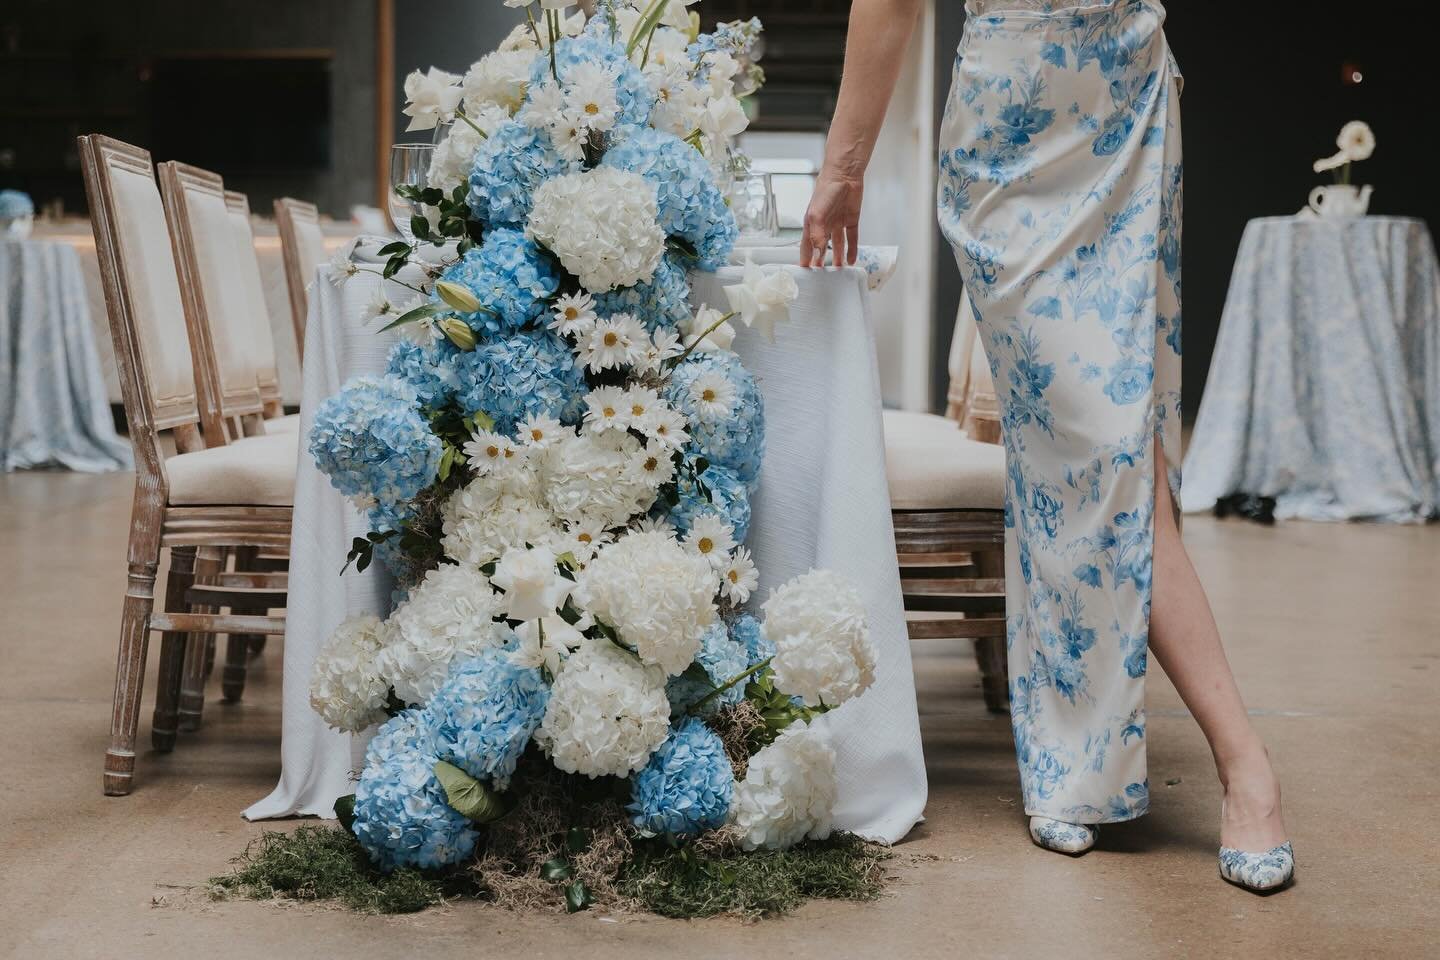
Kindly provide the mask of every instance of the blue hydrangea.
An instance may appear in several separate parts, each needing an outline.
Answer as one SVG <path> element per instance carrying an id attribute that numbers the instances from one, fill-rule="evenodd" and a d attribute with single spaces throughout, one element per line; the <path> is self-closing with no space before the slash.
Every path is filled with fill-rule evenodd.
<path id="1" fill-rule="evenodd" d="M 776 655 L 776 645 L 765 635 L 763 626 L 759 620 L 750 614 L 741 614 L 730 624 L 730 635 L 733 640 L 739 643 L 745 648 L 748 668 Z"/>
<path id="2" fill-rule="evenodd" d="M 706 679 L 689 676 L 690 671 L 671 678 L 667 683 L 666 692 L 670 702 L 673 716 L 683 712 L 724 684 L 745 671 L 750 665 L 744 644 L 731 638 L 724 622 L 717 620 L 703 635 L 701 648 L 694 661 L 704 672 Z M 700 710 L 706 716 L 722 706 L 736 704 L 744 699 L 745 683 L 741 682 L 708 701 Z"/>
<path id="3" fill-rule="evenodd" d="M 556 67 L 563 83 L 567 69 L 581 63 L 593 63 L 610 68 L 614 74 L 618 109 L 616 126 L 643 125 L 648 121 L 654 102 L 654 95 L 640 70 L 630 61 L 625 52 L 626 37 L 620 36 L 616 42 L 610 42 L 609 25 L 601 22 L 605 18 L 597 17 L 592 19 L 585 33 L 576 37 L 562 39 L 555 45 Z M 539 85 L 551 80 L 551 64 L 549 56 L 536 57 L 532 70 L 531 85 Z"/>
<path id="4" fill-rule="evenodd" d="M 519 333 L 506 338 L 482 344 L 473 351 L 456 353 L 456 371 L 462 385 L 456 398 L 467 414 L 482 411 L 495 420 L 497 430 L 512 435 L 520 422 L 533 414 L 546 414 L 570 425 L 578 422 L 586 389 L 581 368 L 577 365 L 571 347 L 552 333 L 543 330 Z"/>
<path id="5" fill-rule="evenodd" d="M 367 749 L 365 767 L 356 789 L 353 832 L 375 863 L 386 871 L 400 867 L 435 868 L 457 864 L 471 855 L 480 836 L 468 819 L 450 807 L 432 768 L 437 760 L 434 722 L 424 710 L 407 710 L 385 723 Z"/>
<path id="6" fill-rule="evenodd" d="M 392 347 L 387 363 L 387 372 L 404 380 L 414 388 L 422 406 L 434 408 L 441 407 L 453 397 L 460 384 L 453 368 L 452 357 L 455 351 L 446 341 L 438 340 L 429 344 L 421 344 L 406 338 L 400 338 Z"/>
<path id="7" fill-rule="evenodd" d="M 734 793 L 734 774 L 720 737 L 697 718 L 690 718 L 673 729 L 644 768 L 632 777 L 632 799 L 627 808 L 632 816 L 632 822 L 639 830 L 652 835 L 694 836 L 723 826 L 727 819 Z"/>
<path id="8" fill-rule="evenodd" d="M 692 316 L 687 269 L 674 254 L 667 253 L 660 261 L 654 276 L 648 281 L 594 295 L 595 308 L 602 317 L 621 312 L 633 314 L 652 332 L 658 328 L 676 329 L 682 321 Z"/>
<path id="9" fill-rule="evenodd" d="M 546 132 L 514 121 L 506 121 L 498 126 L 481 143 L 473 159 L 469 179 L 468 203 L 472 216 L 491 225 L 521 226 L 528 217 L 536 188 L 545 180 L 555 175 L 580 170 L 579 163 L 566 160 L 555 151 Z M 543 61 L 548 66 L 548 58 L 537 59 L 537 64 Z"/>
<path id="10" fill-rule="evenodd" d="M 682 535 L 688 532 L 695 518 L 704 515 L 717 516 L 731 526 L 737 542 L 743 542 L 747 535 L 751 517 L 748 486 L 735 473 L 724 467 L 711 464 L 701 477 L 709 493 L 708 497 L 697 488 L 688 471 L 682 471 L 677 482 L 678 502 L 666 512 L 658 514 L 670 521 Z M 689 459 L 693 464 L 693 450 Z"/>
<path id="11" fill-rule="evenodd" d="M 753 491 L 757 484 L 765 450 L 765 425 L 763 397 L 754 378 L 735 354 L 727 352 L 694 353 L 674 370 L 665 391 L 665 398 L 689 417 L 690 449 L 707 459 L 710 463 L 730 470 Z M 695 378 L 708 373 L 720 373 L 735 387 L 735 407 L 728 417 L 706 420 L 698 417 L 690 393 L 690 387 Z"/>
<path id="12" fill-rule="evenodd" d="M 491 312 L 481 311 L 461 315 L 482 338 L 516 331 L 532 323 L 546 311 L 546 299 L 554 296 L 559 286 L 559 273 L 552 257 L 517 229 L 499 228 L 487 231 L 482 245 L 467 252 L 463 258 L 446 269 L 440 278 L 466 287 Z"/>
<path id="13" fill-rule="evenodd" d="M 696 149 L 672 134 L 646 126 L 622 130 L 604 156 L 602 164 L 641 175 L 656 188 L 660 222 L 666 234 L 686 239 L 697 251 L 696 267 L 713 272 L 727 262 L 738 235 L 737 225 L 707 161 Z"/>
<path id="14" fill-rule="evenodd" d="M 449 677 L 430 700 L 427 709 L 435 720 L 438 756 L 499 789 L 505 788 L 531 738 L 543 718 L 550 691 L 539 670 L 513 665 L 506 651 L 496 648 L 453 666 Z"/>
<path id="15" fill-rule="evenodd" d="M 381 377 L 360 377 L 349 382 L 340 392 L 324 401 L 316 411 L 308 448 L 319 469 L 329 477 L 333 486 L 347 496 L 368 495 L 390 505 L 410 500 L 435 479 L 443 446 L 420 414 L 417 389 L 398 376 L 388 375 Z"/>

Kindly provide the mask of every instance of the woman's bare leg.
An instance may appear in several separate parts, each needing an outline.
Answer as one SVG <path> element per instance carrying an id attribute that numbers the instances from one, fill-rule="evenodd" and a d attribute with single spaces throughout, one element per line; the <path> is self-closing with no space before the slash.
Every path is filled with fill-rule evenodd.
<path id="1" fill-rule="evenodd" d="M 1265 747 L 1252 726 L 1230 668 L 1208 600 L 1183 545 L 1174 520 L 1163 458 L 1156 448 L 1157 463 L 1152 606 L 1149 645 L 1209 742 L 1225 794 L 1220 844 L 1251 852 L 1264 852 L 1288 840 L 1281 813 L 1280 788 Z"/>

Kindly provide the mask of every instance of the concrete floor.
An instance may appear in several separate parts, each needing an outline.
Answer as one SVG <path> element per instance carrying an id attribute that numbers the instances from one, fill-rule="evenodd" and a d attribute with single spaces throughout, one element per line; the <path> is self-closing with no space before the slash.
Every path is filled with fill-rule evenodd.
<path id="1" fill-rule="evenodd" d="M 813 903 L 788 919 L 748 925 L 726 919 L 692 923 L 590 914 L 525 918 L 471 902 L 401 918 L 361 917 L 326 908 L 208 900 L 203 884 L 265 827 L 241 821 L 238 811 L 270 790 L 278 772 L 280 643 L 272 641 L 239 706 L 224 706 L 212 689 L 204 728 L 168 756 L 140 755 L 137 792 L 125 800 L 102 797 L 99 774 L 107 733 L 132 478 L 35 473 L 0 477 L 0 634 L 0 729 L 5 730 L 0 815 L 0 955 L 27 958 L 465 956 L 484 957 L 687 957 L 1159 957 L 1440 957 L 1440 764 L 1435 757 L 1440 728 L 1440 528 L 1297 524 L 1269 528 L 1193 517 L 1185 533 L 1213 598 L 1241 684 L 1279 768 L 1300 869 L 1296 887 L 1262 899 L 1220 883 L 1214 862 L 1220 793 L 1202 739 L 1158 668 L 1149 687 L 1152 814 L 1135 824 L 1105 829 L 1097 850 L 1077 861 L 1035 849 L 1025 836 L 1007 722 L 983 712 L 972 657 L 957 644 L 927 643 L 915 651 L 932 794 L 926 823 L 895 851 L 890 895 L 874 904 Z M 148 747 L 148 697 L 140 737 Z"/>

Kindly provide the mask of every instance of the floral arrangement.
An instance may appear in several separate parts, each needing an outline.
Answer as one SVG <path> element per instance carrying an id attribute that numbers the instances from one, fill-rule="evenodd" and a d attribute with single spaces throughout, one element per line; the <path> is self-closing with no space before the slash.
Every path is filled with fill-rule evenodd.
<path id="1" fill-rule="evenodd" d="M 1341 185 L 1351 184 L 1351 165 L 1355 162 L 1366 160 L 1373 154 L 1376 146 L 1376 138 L 1370 126 L 1362 121 L 1351 121 L 1342 128 L 1336 140 L 1338 152 L 1330 157 L 1316 160 L 1313 165 L 1315 172 L 1334 171 L 1335 183 Z"/>
<path id="2" fill-rule="evenodd" d="M 333 484 L 368 514 L 374 532 L 355 541 L 349 559 L 362 569 L 377 558 L 397 575 L 400 597 L 389 619 L 352 618 L 331 636 L 314 664 L 310 703 L 337 730 L 359 732 L 379 723 L 354 795 L 336 807 L 373 862 L 384 869 L 443 867 L 495 857 L 499 826 L 532 827 L 577 856 L 575 831 L 546 826 L 536 798 L 557 793 L 592 805 L 582 818 L 591 830 L 613 809 L 625 842 L 654 837 L 674 847 L 722 835 L 738 850 L 778 850 L 831 834 L 836 755 L 810 720 L 862 694 L 873 681 L 875 660 L 858 591 L 832 572 L 813 571 L 786 584 L 750 613 L 759 575 L 745 543 L 766 440 L 762 393 L 730 346 L 737 321 L 771 331 L 797 293 L 786 270 L 749 265 L 722 308 L 690 304 L 689 270 L 713 271 L 728 261 L 737 233 L 721 185 L 747 121 L 742 98 L 758 88 L 757 21 L 730 23 L 702 35 L 690 0 L 602 3 L 595 17 L 567 16 L 557 0 L 504 0 L 526 11 L 526 23 L 461 77 L 434 69 L 406 79 L 410 129 L 442 129 L 426 188 L 413 189 L 415 242 L 389 244 L 382 275 L 413 287 L 417 301 L 399 309 L 381 299 L 369 312 L 408 334 L 394 345 L 385 375 L 356 379 L 317 409 L 309 450 Z M 508 867 L 556 881 L 575 910 L 593 895 L 562 858 Z M 416 284 L 400 275 L 425 245 L 442 251 Z M 337 283 L 364 268 L 339 261 Z"/>

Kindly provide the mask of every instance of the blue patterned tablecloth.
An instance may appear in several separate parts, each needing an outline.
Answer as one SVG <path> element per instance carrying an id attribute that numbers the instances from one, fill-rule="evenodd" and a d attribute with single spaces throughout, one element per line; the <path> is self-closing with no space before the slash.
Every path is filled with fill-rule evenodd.
<path id="1" fill-rule="evenodd" d="M 1205 510 L 1232 493 L 1276 498 L 1276 516 L 1320 520 L 1363 519 L 1411 523 L 1435 517 L 1440 506 L 1440 270 L 1430 233 L 1421 220 L 1386 217 L 1333 218 L 1286 217 L 1251 220 L 1241 242 L 1208 379 L 1184 465 L 1184 510 Z"/>
<path id="2" fill-rule="evenodd" d="M 133 460 L 129 444 L 115 433 L 78 257 L 72 245 L 37 240 L 0 240 L 0 471 L 57 465 L 84 473 L 129 469 Z"/>

